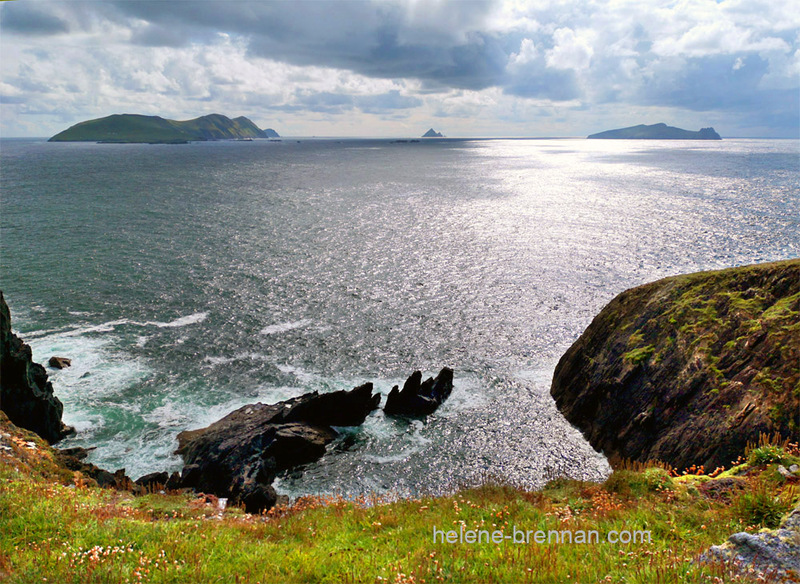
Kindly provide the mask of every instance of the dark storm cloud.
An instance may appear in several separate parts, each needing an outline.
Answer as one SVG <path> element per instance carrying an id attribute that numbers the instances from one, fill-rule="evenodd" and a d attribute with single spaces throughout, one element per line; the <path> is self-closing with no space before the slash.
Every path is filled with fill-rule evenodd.
<path id="1" fill-rule="evenodd" d="M 429 15 L 414 11 L 413 5 L 384 2 L 224 2 L 208 1 L 192 5 L 191 11 L 182 2 L 114 2 L 120 16 L 134 17 L 148 23 L 148 27 L 135 36 L 135 40 L 149 45 L 161 43 L 165 46 L 174 46 L 190 36 L 216 31 L 248 38 L 249 54 L 297 65 L 311 65 L 350 70 L 370 77 L 433 80 L 451 87 L 480 90 L 501 83 L 508 55 L 497 38 L 480 32 L 494 2 L 446 2 L 419 5 L 417 11 L 429 11 Z"/>
<path id="2" fill-rule="evenodd" d="M 0 13 L 0 29 L 11 32 L 41 36 L 65 33 L 69 31 L 69 26 L 64 20 L 40 10 L 29 4 L 25 4 L 21 3 L 3 3 Z"/>

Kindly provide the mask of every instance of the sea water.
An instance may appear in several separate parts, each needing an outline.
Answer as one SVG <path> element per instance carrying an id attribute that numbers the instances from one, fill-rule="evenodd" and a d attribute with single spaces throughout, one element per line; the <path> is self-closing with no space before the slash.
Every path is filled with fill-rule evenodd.
<path id="1" fill-rule="evenodd" d="M 181 467 L 175 436 L 183 429 L 203 427 L 246 403 L 277 401 L 308 392 L 348 389 L 370 380 L 383 395 L 417 369 L 430 376 L 446 365 L 456 370 L 451 399 L 425 420 L 395 420 L 375 411 L 360 428 L 344 429 L 323 460 L 282 476 L 276 486 L 285 493 L 438 493 L 493 477 L 532 488 L 557 475 L 601 480 L 609 466 L 560 415 L 548 393 L 555 363 L 604 305 L 622 290 L 669 275 L 800 256 L 800 148 L 797 140 L 725 140 L 721 142 L 561 140 L 435 140 L 409 144 L 382 140 L 298 140 L 178 144 L 174 145 L 107 145 L 3 139 L 0 239 L 0 285 L 12 310 L 13 327 L 43 363 L 53 354 L 72 358 L 72 368 L 49 372 L 67 421 L 79 431 L 60 446 L 97 446 L 88 460 L 112 471 L 123 466 L 131 477 Z"/>

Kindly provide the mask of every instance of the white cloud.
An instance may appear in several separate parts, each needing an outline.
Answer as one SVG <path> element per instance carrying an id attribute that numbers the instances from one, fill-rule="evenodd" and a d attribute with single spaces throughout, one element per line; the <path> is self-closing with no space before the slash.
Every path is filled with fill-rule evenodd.
<path id="1" fill-rule="evenodd" d="M 698 110 L 735 125 L 761 115 L 766 127 L 771 110 L 777 111 L 774 127 L 781 132 L 797 118 L 800 84 L 800 12 L 787 3 L 768 0 L 678 0 L 670 4 L 654 0 L 521 0 L 466 2 L 439 0 L 397 0 L 349 2 L 260 3 L 220 2 L 141 3 L 108 0 L 88 3 L 42 0 L 36 3 L 0 3 L 0 96 L 0 127 L 5 136 L 39 127 L 39 135 L 56 133 L 66 124 L 123 111 L 185 118 L 212 112 L 250 116 L 264 125 L 284 124 L 292 133 L 341 134 L 359 130 L 389 134 L 418 123 L 429 128 L 432 116 L 445 116 L 463 130 L 444 129 L 450 135 L 468 134 L 474 128 L 504 128 L 503 134 L 535 132 L 546 119 L 548 133 L 583 134 L 577 126 L 590 123 L 589 111 L 607 117 L 586 130 L 600 129 L 643 108 L 659 108 L 693 120 Z"/>
<path id="2" fill-rule="evenodd" d="M 531 63 L 539 57 L 539 53 L 533 41 L 528 38 L 524 38 L 520 44 L 519 52 L 510 54 L 508 61 L 508 67 L 512 70 L 517 69 L 522 66 Z"/>
<path id="3" fill-rule="evenodd" d="M 546 61 L 548 67 L 559 69 L 573 69 L 578 70 L 587 68 L 591 61 L 594 51 L 586 34 L 579 36 L 571 28 L 559 28 L 554 31 L 553 35 L 554 47 L 546 52 Z"/>

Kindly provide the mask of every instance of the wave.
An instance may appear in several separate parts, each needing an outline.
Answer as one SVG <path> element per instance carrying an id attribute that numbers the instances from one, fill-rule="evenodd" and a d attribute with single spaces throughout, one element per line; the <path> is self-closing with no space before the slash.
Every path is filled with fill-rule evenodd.
<path id="1" fill-rule="evenodd" d="M 266 335 L 277 334 L 285 332 L 311 324 L 312 320 L 308 319 L 301 319 L 303 320 L 281 323 L 267 326 L 261 329 L 260 333 Z"/>

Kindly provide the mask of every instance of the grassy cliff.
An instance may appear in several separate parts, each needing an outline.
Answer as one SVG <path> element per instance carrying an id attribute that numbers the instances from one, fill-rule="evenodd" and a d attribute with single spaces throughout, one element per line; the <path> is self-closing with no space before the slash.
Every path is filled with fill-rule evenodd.
<path id="1" fill-rule="evenodd" d="M 308 497 L 264 515 L 247 515 L 239 507 L 221 509 L 216 497 L 177 492 L 151 494 L 135 497 L 129 492 L 98 488 L 89 478 L 61 466 L 56 452 L 32 433 L 14 427 L 0 411 L 0 580 L 10 583 L 51 582 L 74 584 L 143 582 L 162 583 L 232 583 L 315 582 L 326 583 L 519 582 L 583 582 L 671 583 L 756 582 L 757 574 L 738 574 L 729 563 L 698 563 L 693 560 L 710 545 L 724 542 L 731 533 L 773 527 L 798 499 L 797 478 L 786 478 L 776 472 L 777 464 L 799 462 L 797 445 L 770 445 L 749 451 L 748 462 L 718 477 L 679 475 L 657 466 L 617 469 L 603 485 L 556 478 L 540 492 L 527 492 L 507 485 L 488 484 L 446 497 L 385 502 L 378 499 L 351 501 L 330 497 Z M 448 543 L 442 534 L 434 542 L 434 529 L 455 534 L 475 532 L 481 541 Z M 506 534 L 511 538 L 498 543 L 480 535 L 481 531 Z M 513 542 L 514 532 L 526 531 L 528 543 Z M 572 533 L 573 543 L 556 538 L 550 532 Z M 589 543 L 578 543 L 579 533 L 584 533 Z"/>
<path id="2" fill-rule="evenodd" d="M 727 464 L 762 433 L 776 433 L 796 441 L 800 438 L 800 260 L 786 261 L 671 277 L 626 291 L 609 303 L 562 358 L 555 371 L 551 392 L 565 417 L 582 430 L 591 444 L 611 457 L 638 460 L 658 459 L 680 468 L 699 463 L 710 469 Z"/>

